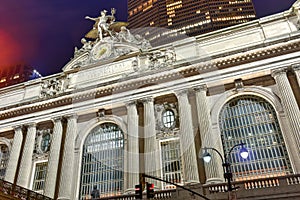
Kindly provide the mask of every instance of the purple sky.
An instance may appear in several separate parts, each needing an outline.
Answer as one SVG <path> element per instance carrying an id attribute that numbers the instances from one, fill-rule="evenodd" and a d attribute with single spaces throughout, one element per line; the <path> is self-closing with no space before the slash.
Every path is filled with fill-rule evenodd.
<path id="1" fill-rule="evenodd" d="M 83 18 L 87 15 L 94 17 L 98 16 L 100 11 L 104 9 L 109 10 L 113 7 L 117 9 L 117 21 L 126 21 L 127 15 L 127 0 L 89 0 L 85 1 L 81 0 L 1 0 L 0 15 L 0 65 L 1 67 L 22 62 L 30 65 L 37 69 L 43 76 L 60 72 L 64 65 L 69 61 L 73 54 L 75 46 L 81 47 L 80 41 L 83 36 L 92 28 L 93 22 Z M 256 8 L 257 16 L 260 17 L 287 10 L 296 0 L 253 0 Z"/>

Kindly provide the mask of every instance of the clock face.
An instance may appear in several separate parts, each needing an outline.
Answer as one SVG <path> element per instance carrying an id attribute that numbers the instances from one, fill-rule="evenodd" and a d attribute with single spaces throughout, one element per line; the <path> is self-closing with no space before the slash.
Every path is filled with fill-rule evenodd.
<path id="1" fill-rule="evenodd" d="M 94 60 L 98 60 L 109 57 L 111 54 L 111 45 L 107 43 L 99 43 L 95 45 L 92 51 L 92 57 Z"/>

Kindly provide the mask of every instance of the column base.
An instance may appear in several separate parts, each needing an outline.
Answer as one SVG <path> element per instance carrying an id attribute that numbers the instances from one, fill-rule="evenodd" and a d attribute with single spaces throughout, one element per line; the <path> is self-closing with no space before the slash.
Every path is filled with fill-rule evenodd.
<path id="1" fill-rule="evenodd" d="M 212 184 L 220 183 L 224 182 L 224 179 L 220 178 L 210 178 L 208 179 L 207 179 L 205 184 L 207 185 Z"/>
<path id="2" fill-rule="evenodd" d="M 124 193 L 125 194 L 135 194 L 135 188 L 128 188 L 130 189 L 126 189 Z"/>
<path id="3" fill-rule="evenodd" d="M 189 181 L 185 181 L 184 184 L 187 185 L 193 185 L 201 183 L 197 180 L 187 180 Z"/>
<path id="4" fill-rule="evenodd" d="M 67 197 L 58 197 L 57 200 L 71 200 L 71 198 Z"/>

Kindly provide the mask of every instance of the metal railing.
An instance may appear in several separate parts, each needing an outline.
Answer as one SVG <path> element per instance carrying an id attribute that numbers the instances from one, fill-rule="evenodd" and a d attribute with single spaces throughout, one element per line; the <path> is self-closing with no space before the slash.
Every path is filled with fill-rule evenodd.
<path id="1" fill-rule="evenodd" d="M 13 197 L 17 199 L 24 200 L 54 200 L 41 194 L 37 193 L 33 191 L 11 183 L 3 180 L 0 180 L 0 193 Z"/>

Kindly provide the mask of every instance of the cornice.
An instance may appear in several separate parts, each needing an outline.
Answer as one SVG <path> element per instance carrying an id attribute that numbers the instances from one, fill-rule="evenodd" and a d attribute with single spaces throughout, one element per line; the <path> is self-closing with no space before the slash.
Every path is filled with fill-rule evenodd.
<path id="1" fill-rule="evenodd" d="M 247 51 L 234 56 L 227 56 L 215 59 L 210 62 L 202 62 L 190 66 L 185 66 L 184 64 L 180 66 L 175 66 L 176 70 L 170 70 L 170 68 L 166 68 L 165 71 L 159 70 L 159 72 L 165 72 L 163 73 L 158 73 L 154 71 L 138 80 L 134 80 L 134 77 L 129 77 L 123 82 L 116 81 L 104 86 L 99 86 L 98 89 L 86 92 L 84 91 L 72 91 L 73 95 L 69 92 L 61 94 L 57 97 L 53 98 L 53 101 L 49 102 L 45 102 L 45 99 L 38 99 L 34 101 L 17 104 L 13 106 L 5 107 L 0 109 L 3 112 L 0 116 L 0 120 L 6 119 L 37 112 L 59 107 L 91 99 L 95 99 L 111 95 L 129 91 L 139 88 L 150 86 L 158 83 L 161 84 L 180 79 L 206 73 L 215 70 L 219 70 L 266 59 L 299 51 L 300 49 L 300 39 L 296 40 L 298 41 L 281 43 L 258 49 Z M 181 66 L 184 66 L 184 69 L 179 70 Z M 35 105 L 29 107 L 29 105 L 33 104 Z M 5 110 L 9 110 L 6 113 Z"/>

